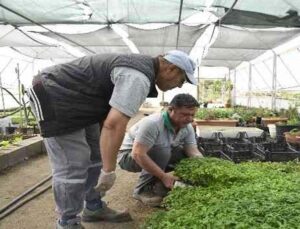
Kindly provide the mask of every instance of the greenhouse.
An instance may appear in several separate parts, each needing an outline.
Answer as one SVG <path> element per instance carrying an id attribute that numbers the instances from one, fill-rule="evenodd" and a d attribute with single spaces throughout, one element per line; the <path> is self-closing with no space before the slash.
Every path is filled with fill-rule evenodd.
<path id="1" fill-rule="evenodd" d="M 159 0 L 146 1 L 128 0 L 30 0 L 1 0 L 0 8 L 0 228 L 106 228 L 299 228 L 300 198 L 299 194 L 300 184 L 300 64 L 300 1 L 296 0 Z M 91 188 L 98 192 L 101 209 L 125 209 L 121 221 L 108 219 L 101 215 L 95 221 L 89 210 L 89 170 L 95 167 L 99 169 L 100 181 Z M 165 169 L 150 156 L 156 145 L 163 152 L 167 144 L 173 151 L 177 142 L 188 154 L 187 144 L 193 145 L 200 158 L 187 158 L 173 164 L 170 159 Z M 151 182 L 161 183 L 164 191 L 158 206 L 151 204 L 136 194 L 137 187 L 142 184 L 143 174 L 151 175 Z M 91 124 L 100 126 L 97 131 L 97 164 L 80 164 L 84 150 L 89 156 L 89 163 L 94 161 L 94 150 L 88 130 Z M 163 82 L 163 74 L 168 71 L 169 79 L 175 74 L 171 69 L 163 71 L 170 63 L 183 73 L 183 81 L 175 86 Z M 124 82 L 122 91 L 117 76 L 128 72 L 133 75 L 149 78 L 144 89 L 137 81 Z M 176 117 L 176 95 L 187 96 L 183 103 L 194 102 L 189 112 Z M 123 168 L 119 161 L 131 143 L 132 151 L 126 160 L 132 159 L 139 168 L 138 172 Z M 153 119 L 160 114 L 164 129 L 173 133 L 164 139 L 154 125 L 139 124 Z M 100 182 L 104 175 L 113 174 L 113 186 L 103 191 Z M 187 140 L 180 140 L 181 129 L 187 127 L 194 135 Z M 84 180 L 85 191 L 67 188 Z M 188 74 L 187 60 L 192 60 L 192 76 Z M 185 125 L 176 127 L 179 118 L 186 117 Z M 145 150 L 146 162 L 140 161 L 141 149 Z M 83 142 L 74 134 L 83 129 Z M 73 164 L 62 170 L 64 160 Z M 110 162 L 118 163 L 113 170 L 108 169 Z M 179 67 L 174 59 L 177 54 L 181 62 Z M 134 139 L 143 129 L 145 136 Z M 136 148 L 143 141 L 148 143 L 142 148 Z M 63 175 L 69 169 L 79 172 Z M 149 66 L 148 58 L 154 59 Z M 139 133 L 138 125 L 144 126 Z M 95 61 L 99 56 L 101 65 Z M 106 150 L 115 155 L 104 154 Z M 183 51 L 178 54 L 172 50 Z M 102 81 L 97 81 L 98 74 Z"/>

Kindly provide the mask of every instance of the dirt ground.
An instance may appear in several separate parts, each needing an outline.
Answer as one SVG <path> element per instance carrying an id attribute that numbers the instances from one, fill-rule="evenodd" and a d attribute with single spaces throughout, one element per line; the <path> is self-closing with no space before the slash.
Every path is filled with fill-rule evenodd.
<path id="1" fill-rule="evenodd" d="M 154 211 L 157 210 L 146 206 L 131 197 L 134 187 L 138 177 L 138 174 L 131 173 L 118 169 L 117 170 L 117 179 L 115 184 L 112 189 L 108 192 L 104 199 L 111 208 L 120 209 L 128 208 L 134 221 L 126 223 L 106 223 L 102 222 L 94 223 L 83 223 L 86 229 L 133 229 L 138 228 L 144 221 L 147 216 Z M 0 173 L 0 208 L 31 187 L 49 175 L 51 172 L 48 161 L 47 155 L 42 155 L 30 159 L 14 167 L 1 172 Z M 0 221 L 0 229 L 33 229 L 38 228 L 49 229 L 55 228 L 55 224 L 56 216 L 53 195 L 51 189 L 49 190 L 23 206 Z M 148 114 L 159 110 L 155 109 L 143 109 L 136 117 L 131 120 L 128 126 L 130 126 L 144 116 L 145 113 Z"/>

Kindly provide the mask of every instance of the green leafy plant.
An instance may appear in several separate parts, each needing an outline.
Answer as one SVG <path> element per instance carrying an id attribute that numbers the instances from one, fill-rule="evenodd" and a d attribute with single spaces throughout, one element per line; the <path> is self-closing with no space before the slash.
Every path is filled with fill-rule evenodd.
<path id="1" fill-rule="evenodd" d="M 299 228 L 300 222 L 299 214 L 300 214 L 300 165 L 298 162 L 278 163 L 272 163 L 252 162 L 237 164 L 218 159 L 210 158 L 202 159 L 188 159 L 180 162 L 175 171 L 180 178 L 193 186 L 185 188 L 176 188 L 171 191 L 169 195 L 165 198 L 164 203 L 166 210 L 157 212 L 148 219 L 143 227 L 152 229 L 161 228 L 167 229 L 180 228 L 214 228 L 219 229 L 230 228 L 263 228 L 284 228 L 295 229 Z"/>
<path id="2" fill-rule="evenodd" d="M 209 109 L 203 108 L 199 108 L 195 116 L 195 118 L 200 119 L 208 120 L 219 119 L 228 119 L 232 116 L 234 112 L 233 109 L 219 108 L 207 108 Z"/>
<path id="3" fill-rule="evenodd" d="M 6 140 L 2 140 L 0 143 L 0 147 L 3 148 L 7 148 L 10 144 L 10 142 Z"/>

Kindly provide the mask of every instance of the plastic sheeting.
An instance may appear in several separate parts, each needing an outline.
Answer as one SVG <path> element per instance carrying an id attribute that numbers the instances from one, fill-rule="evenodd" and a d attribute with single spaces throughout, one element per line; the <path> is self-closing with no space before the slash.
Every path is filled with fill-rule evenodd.
<path id="1" fill-rule="evenodd" d="M 180 9 L 181 0 L 153 0 L 149 1 L 131 0 L 77 0 L 23 0 L 21 5 L 19 0 L 2 0 L 1 4 L 33 20 L 38 23 L 45 24 L 59 24 L 63 23 L 67 24 L 72 23 L 72 24 L 93 23 L 101 24 L 122 23 L 134 23 L 138 24 L 147 23 L 174 23 L 178 22 Z M 184 19 L 204 9 L 204 0 L 183 0 L 181 19 L 184 20 Z M 18 25 L 30 24 L 27 20 L 16 15 L 3 8 L 0 12 L 0 21 Z"/>
<path id="2" fill-rule="evenodd" d="M 34 46 L 43 46 L 47 44 L 38 41 L 32 38 L 24 32 L 22 30 L 16 29 L 13 26 L 9 25 L 0 25 L 0 47 L 9 46 L 19 47 Z"/>
<path id="3" fill-rule="evenodd" d="M 181 25 L 177 44 L 177 40 L 178 26 L 172 25 L 161 28 L 149 30 L 139 29 L 132 26 L 123 25 L 119 27 L 127 34 L 129 39 L 133 42 L 140 53 L 155 56 L 176 48 L 184 51 L 188 53 L 190 52 L 198 38 L 199 38 L 205 30 L 198 26 L 196 27 Z M 131 53 L 127 45 L 121 37 L 117 34 L 109 27 L 107 27 L 93 32 L 82 34 L 63 34 L 64 36 L 73 41 L 83 44 L 90 49 L 97 53 L 114 52 L 122 52 Z M 53 34 L 48 32 L 40 34 L 62 41 L 65 40 Z M 72 43 L 68 42 L 68 44 L 73 45 Z"/>
<path id="4" fill-rule="evenodd" d="M 178 23 L 179 15 L 181 11 L 181 19 L 183 20 L 195 14 L 204 10 L 206 1 L 202 0 L 182 0 L 182 9 L 180 8 L 181 4 L 181 0 L 154 0 L 150 1 L 130 0 L 42 0 L 22 0 L 21 5 L 19 0 L 2 0 L 0 4 L 10 9 L 41 24 L 59 24 L 63 23 L 72 24 L 94 23 L 99 24 L 124 23 L 134 23 L 138 24 L 151 23 Z M 226 17 L 222 23 L 249 26 L 269 26 L 300 27 L 299 13 L 300 11 L 300 0 L 239 0 L 232 11 Z M 29 21 L 5 9 L 3 7 L 0 11 L 0 21 L 6 23 L 17 25 L 31 24 Z M 214 0 L 210 11 L 214 13 L 221 18 L 233 4 L 235 0 Z"/>
<path id="5" fill-rule="evenodd" d="M 230 27 L 222 26 L 217 29 L 219 29 L 219 33 L 215 41 L 208 50 L 208 54 L 203 58 L 202 65 L 207 66 L 220 66 L 227 67 L 231 69 L 236 67 L 243 61 L 249 61 L 256 58 L 262 54 L 266 51 L 271 49 L 290 40 L 295 36 L 296 36 L 300 33 L 300 29 L 287 29 L 285 30 L 277 28 L 278 29 L 249 29 L 238 27 Z"/>
<path id="6" fill-rule="evenodd" d="M 59 43 L 46 43 L 42 40 L 37 39 L 29 32 L 24 32 L 16 27 L 23 25 L 30 25 L 45 24 L 49 25 L 60 24 L 88 24 L 105 25 L 106 27 L 95 31 L 73 34 L 45 32 L 39 33 L 77 48 L 82 54 L 113 52 L 129 53 L 133 50 L 127 45 L 126 38 L 135 45 L 135 49 L 144 54 L 155 55 L 162 54 L 172 49 L 178 49 L 190 52 L 204 31 L 199 21 L 193 21 L 199 26 L 190 26 L 181 23 L 206 10 L 216 15 L 220 18 L 226 15 L 219 23 L 221 25 L 217 40 L 213 44 L 202 62 L 203 66 L 224 66 L 232 69 L 244 61 L 250 61 L 263 53 L 287 41 L 299 33 L 298 29 L 285 31 L 262 29 L 251 30 L 250 28 L 267 28 L 276 26 L 285 27 L 300 27 L 300 0 L 276 0 L 272 1 L 262 0 L 239 0 L 232 10 L 228 11 L 235 1 L 231 0 L 213 0 L 211 8 L 205 8 L 205 0 L 155 0 L 151 1 L 129 0 L 56 0 L 23 0 L 21 5 L 18 0 L 2 0 L 0 4 L 0 23 L 13 25 L 2 25 L 0 29 L 6 28 L 0 32 L 0 46 L 12 46 L 19 52 L 34 58 L 51 58 L 68 59 L 77 56 L 62 47 Z M 140 29 L 126 25 L 130 23 L 136 24 L 161 23 L 169 23 L 169 26 L 157 29 L 149 30 Z M 111 29 L 112 24 L 120 26 L 127 36 L 123 37 Z M 242 25 L 244 28 L 232 27 L 224 27 L 223 24 Z M 60 34 L 68 39 L 63 39 Z"/>

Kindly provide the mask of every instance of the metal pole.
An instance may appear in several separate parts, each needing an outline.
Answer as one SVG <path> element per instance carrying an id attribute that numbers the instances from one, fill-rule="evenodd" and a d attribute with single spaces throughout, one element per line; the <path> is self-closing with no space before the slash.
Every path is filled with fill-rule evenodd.
<path id="1" fill-rule="evenodd" d="M 199 69 L 200 71 L 199 63 L 199 59 L 197 59 L 197 76 L 198 74 L 197 81 L 197 100 L 199 103 L 200 99 L 200 84 L 199 86 L 200 82 L 200 78 Z"/>
<path id="2" fill-rule="evenodd" d="M 277 56 L 283 65 L 286 69 L 296 82 L 298 85 L 299 83 L 296 76 L 295 75 L 283 60 L 279 54 L 278 56 Z M 276 64 L 277 66 L 277 63 Z"/>
<path id="3" fill-rule="evenodd" d="M 252 65 L 250 61 L 249 64 L 249 73 L 248 88 L 248 99 L 247 106 L 250 107 L 251 107 L 251 103 L 252 91 Z"/>
<path id="4" fill-rule="evenodd" d="M 232 98 L 231 83 L 231 72 L 229 67 L 228 70 L 228 80 L 230 84 L 229 85 L 228 91 L 229 89 L 228 94 L 228 99 L 230 102 L 230 107 L 234 104 L 232 102 Z M 228 87 L 228 83 L 226 81 L 226 83 Z"/>
<path id="5" fill-rule="evenodd" d="M 233 105 L 236 106 L 237 105 L 236 102 L 236 69 L 234 69 L 234 73 L 233 86 Z"/>
<path id="6" fill-rule="evenodd" d="M 221 96 L 222 104 L 225 104 L 226 103 L 225 98 L 225 90 L 226 76 L 225 76 L 221 82 Z"/>
<path id="7" fill-rule="evenodd" d="M 3 73 L 13 60 L 13 58 L 10 58 L 10 59 L 1 71 L 0 74 L 0 79 L 1 95 L 2 99 L 3 111 L 4 117 L 6 114 L 5 103 L 3 91 L 2 80 L 1 73 Z"/>
<path id="8" fill-rule="evenodd" d="M 21 95 L 22 92 L 20 80 L 20 76 L 19 63 L 17 63 L 17 67 L 15 69 L 16 75 L 17 73 L 18 88 L 19 102 L 20 106 L 22 106 L 22 102 Z M 23 127 L 23 116 L 22 112 L 23 113 L 21 109 L 20 112 L 20 124 L 19 122 L 20 127 Z"/>
<path id="9" fill-rule="evenodd" d="M 2 84 L 2 80 L 1 73 L 0 74 L 0 84 L 1 96 L 2 100 L 3 112 L 3 116 L 7 115 L 6 114 L 5 104 L 3 90 Z"/>
<path id="10" fill-rule="evenodd" d="M 277 85 L 277 56 L 275 52 L 273 52 L 273 64 L 272 85 L 272 101 L 271 106 L 272 110 L 276 110 L 276 101 Z"/>

